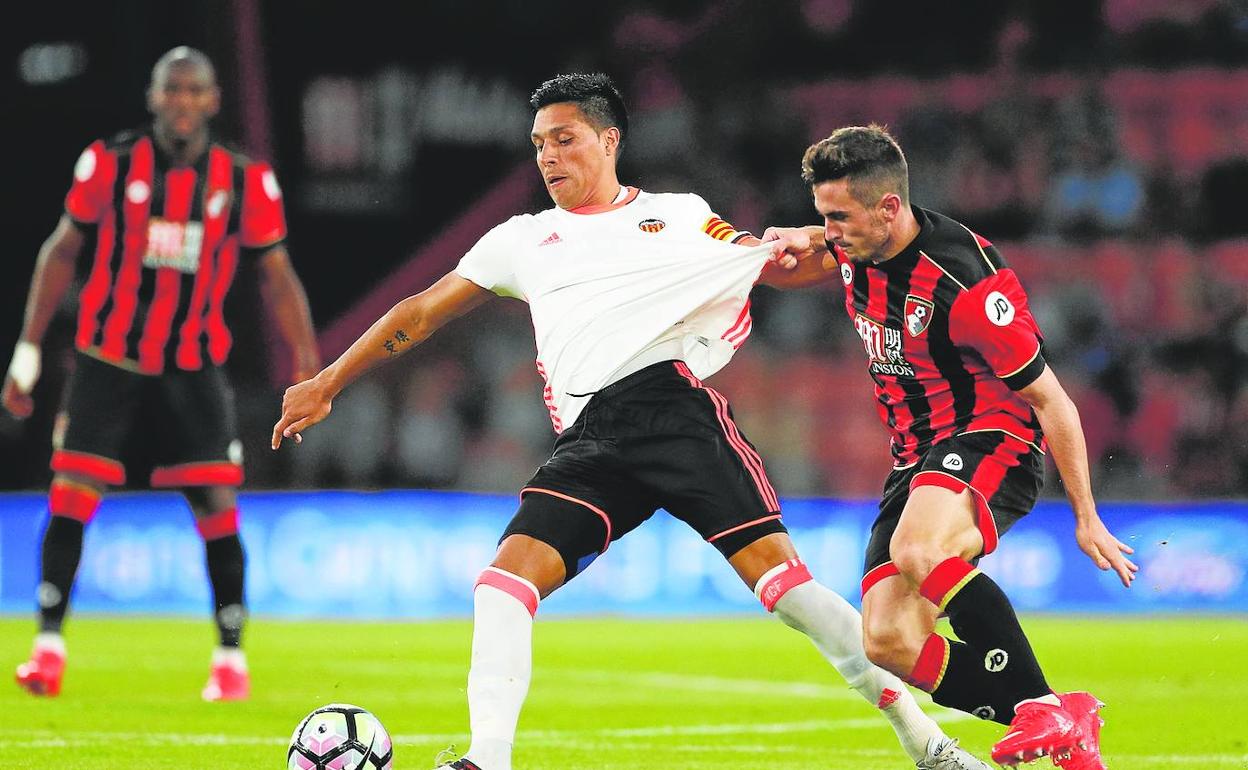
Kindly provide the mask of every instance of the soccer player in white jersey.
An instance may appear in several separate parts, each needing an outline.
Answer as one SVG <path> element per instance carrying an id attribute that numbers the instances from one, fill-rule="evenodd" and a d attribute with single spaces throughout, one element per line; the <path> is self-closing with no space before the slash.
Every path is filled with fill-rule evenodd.
<path id="1" fill-rule="evenodd" d="M 651 194 L 620 185 L 615 168 L 628 127 L 623 98 L 606 75 L 571 74 L 543 82 L 530 99 L 535 115 L 531 136 L 539 169 L 555 207 L 534 215 L 515 216 L 484 235 L 452 271 L 426 290 L 395 305 L 329 367 L 287 390 L 271 440 L 274 449 L 327 417 L 336 394 L 367 370 L 411 349 L 446 323 L 498 295 L 519 298 L 529 303 L 546 401 L 558 436 L 551 457 L 521 491 L 520 506 L 474 590 L 474 632 L 468 687 L 472 740 L 466 755 L 444 766 L 458 770 L 509 770 L 516 725 L 530 680 L 532 622 L 540 600 L 574 577 L 618 539 L 662 508 L 691 526 L 720 552 L 770 612 L 807 636 L 853 688 L 886 717 L 918 768 L 985 770 L 989 767 L 962 750 L 920 709 L 900 679 L 872 665 L 864 655 L 860 615 L 845 599 L 813 580 L 782 525 L 779 502 L 756 451 L 736 426 L 726 399 L 701 381 L 724 365 L 750 332 L 749 291 L 757 281 L 780 283 L 804 270 L 797 260 L 718 219 L 700 197 L 690 194 Z"/>

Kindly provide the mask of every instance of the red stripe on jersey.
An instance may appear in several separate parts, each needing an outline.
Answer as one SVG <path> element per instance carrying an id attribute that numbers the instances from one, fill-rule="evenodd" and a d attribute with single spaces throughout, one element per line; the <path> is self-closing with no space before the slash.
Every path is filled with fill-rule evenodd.
<path id="1" fill-rule="evenodd" d="M 121 265 L 113 285 L 113 307 L 104 324 L 101 357 L 118 362 L 126 358 L 126 337 L 133 320 L 138 301 L 137 293 L 141 283 L 142 257 L 146 247 L 154 178 L 154 153 L 152 139 L 144 137 L 133 145 L 130 168 L 123 191 L 123 252 Z"/>
<path id="2" fill-rule="evenodd" d="M 230 236 L 223 243 L 218 253 L 219 259 L 216 274 L 213 278 L 209 294 L 210 302 L 206 325 L 208 336 L 208 354 L 215 365 L 223 365 L 232 346 L 232 336 L 224 318 L 224 300 L 233 279 L 238 260 L 238 236 Z"/>
<path id="3" fill-rule="evenodd" d="M 210 151 L 206 183 L 204 187 L 202 207 L 204 234 L 198 270 L 188 302 L 187 315 L 179 331 L 179 340 L 175 355 L 176 366 L 185 370 L 198 370 L 203 366 L 201 340 L 205 325 L 205 310 L 216 263 L 217 250 L 225 236 L 232 207 L 233 186 L 232 159 L 227 151 L 214 146 Z"/>
<path id="4" fill-rule="evenodd" d="M 729 412 L 727 399 L 712 388 L 707 387 L 695 376 L 684 362 L 677 361 L 675 365 L 676 370 L 695 388 L 707 393 L 716 410 L 716 415 L 729 444 L 738 455 L 743 465 L 752 478 L 763 502 L 769 512 L 779 512 L 780 506 L 776 494 L 768 479 L 761 458 L 742 436 Z"/>
<path id="5" fill-rule="evenodd" d="M 733 344 L 734 349 L 739 348 L 750 334 L 752 327 L 752 318 L 750 313 L 751 307 L 751 301 L 748 299 L 741 312 L 734 323 L 720 338 Z"/>
<path id="6" fill-rule="evenodd" d="M 553 394 L 545 368 L 542 362 L 539 360 L 535 362 L 537 370 L 543 381 L 543 401 L 548 410 L 552 425 L 557 434 L 563 432 L 563 424 L 557 412 L 557 408 Z"/>
<path id="7" fill-rule="evenodd" d="M 170 267 L 158 267 L 156 271 L 155 292 L 148 309 L 138 347 L 140 371 L 157 374 L 163 370 L 165 362 L 165 348 L 172 331 L 172 319 L 178 307 L 181 293 L 182 273 Z M 184 239 L 191 211 L 192 202 L 198 174 L 192 168 L 178 168 L 167 171 L 165 178 L 165 195 L 163 219 L 167 222 L 184 226 L 181 230 Z M 185 249 L 183 242 L 178 244 L 180 248 Z"/>
<path id="8" fill-rule="evenodd" d="M 79 307 L 77 331 L 75 339 L 76 347 L 83 349 L 91 347 L 95 344 L 95 337 L 99 327 L 99 314 L 108 297 L 112 281 L 111 263 L 115 249 L 116 229 L 116 216 L 111 206 L 99 224 L 93 267 L 79 295 Z"/>

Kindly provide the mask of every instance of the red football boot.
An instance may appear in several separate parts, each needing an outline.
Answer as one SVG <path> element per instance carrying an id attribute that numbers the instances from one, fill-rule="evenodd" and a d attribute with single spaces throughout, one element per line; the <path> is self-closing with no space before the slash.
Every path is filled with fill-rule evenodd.
<path id="1" fill-rule="evenodd" d="M 1106 766 L 1100 755 L 1099 734 L 1104 721 L 1097 712 L 1105 705 L 1088 692 L 1074 692 L 1059 695 L 1062 705 L 1075 718 L 1080 735 L 1080 741 L 1067 753 L 1053 755 L 1054 765 L 1065 770 L 1106 770 Z"/>
<path id="2" fill-rule="evenodd" d="M 66 660 L 65 650 L 44 646 L 36 646 L 29 660 L 16 668 L 15 678 L 18 685 L 32 694 L 39 696 L 57 696 L 60 692 Z"/>
<path id="3" fill-rule="evenodd" d="M 212 666 L 209 679 L 202 692 L 202 696 L 205 701 L 234 701 L 245 700 L 249 697 L 250 689 L 249 673 L 245 661 L 240 652 L 235 651 L 227 654 L 214 653 Z"/>
<path id="4" fill-rule="evenodd" d="M 1076 747 L 1081 737 L 1076 720 L 1065 708 L 1038 701 L 1028 701 L 1018 706 L 1005 736 L 994 745 L 991 753 L 992 759 L 1000 765 L 1013 767 L 1018 764 L 1032 761 L 1046 755 L 1066 754 Z"/>

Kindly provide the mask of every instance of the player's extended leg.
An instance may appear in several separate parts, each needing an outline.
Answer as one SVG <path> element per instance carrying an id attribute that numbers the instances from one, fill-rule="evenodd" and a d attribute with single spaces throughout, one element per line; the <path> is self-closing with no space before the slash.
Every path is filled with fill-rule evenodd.
<path id="1" fill-rule="evenodd" d="M 482 572 L 474 589 L 474 624 L 472 650 L 467 692 L 470 712 L 471 744 L 464 757 L 445 766 L 459 770 L 510 770 L 512 749 L 519 716 L 531 680 L 532 659 L 531 644 L 533 620 L 540 600 L 562 585 L 565 579 L 565 560 L 554 547 L 525 534 L 511 534 L 504 539 L 491 565 Z"/>
<path id="2" fill-rule="evenodd" d="M 43 538 L 41 554 L 41 577 L 37 592 L 39 608 L 39 632 L 35 639 L 31 659 L 17 667 L 16 678 L 18 684 L 33 694 L 55 696 L 60 692 L 66 657 L 62 628 L 81 556 L 85 528 L 97 512 L 105 487 L 102 481 L 80 474 L 61 472 L 54 475 L 49 494 L 49 520 Z"/>
<path id="3" fill-rule="evenodd" d="M 920 483 L 912 491 L 889 544 L 894 568 L 936 609 L 945 611 L 962 644 L 932 633 L 917 647 L 919 633 L 890 633 L 888 622 L 873 622 L 899 608 L 897 580 L 887 579 L 893 588 L 872 597 L 871 618 L 866 627 L 866 646 L 873 660 L 896 672 L 902 672 L 912 684 L 932 693 L 936 702 L 1012 725 L 1009 735 L 993 749 L 993 760 L 1007 763 L 1070 751 L 1079 739 L 1075 725 L 1048 684 L 1009 601 L 999 586 L 970 562 L 983 551 L 984 537 L 976 525 L 976 506 L 970 490 Z"/>
<path id="4" fill-rule="evenodd" d="M 747 585 L 752 587 L 766 609 L 774 613 L 787 625 L 807 635 L 820 652 L 864 699 L 881 710 L 895 730 L 903 748 L 922 768 L 973 768 L 987 770 L 988 766 L 956 747 L 956 742 L 946 736 L 938 725 L 919 708 L 912 695 L 897 677 L 871 663 L 863 648 L 862 617 L 843 597 L 815 581 L 799 558 L 789 536 L 784 533 L 772 533 L 754 541 L 729 557 L 729 561 Z"/>
<path id="5" fill-rule="evenodd" d="M 190 487 L 181 490 L 194 514 L 196 527 L 204 542 L 206 564 L 214 599 L 214 620 L 218 630 L 219 645 L 213 652 L 211 674 L 202 694 L 206 701 L 245 700 L 249 695 L 249 675 L 245 657 L 241 649 L 241 636 L 246 614 L 244 598 L 245 568 L 245 555 L 239 534 L 237 499 L 235 490 L 228 486 Z"/>

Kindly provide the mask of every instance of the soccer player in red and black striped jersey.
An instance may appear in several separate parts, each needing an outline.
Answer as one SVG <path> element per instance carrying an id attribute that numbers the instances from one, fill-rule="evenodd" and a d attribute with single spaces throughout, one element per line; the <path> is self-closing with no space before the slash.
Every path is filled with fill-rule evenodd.
<path id="1" fill-rule="evenodd" d="M 30 394 L 40 371 L 40 345 L 56 307 L 70 285 L 80 253 L 94 241 L 93 262 L 79 298 L 75 366 L 54 445 L 48 523 L 42 547 L 42 572 L 37 594 L 40 629 L 31 659 L 17 668 L 17 683 L 36 695 L 59 693 L 66 655 L 61 630 L 82 549 L 83 534 L 106 488 L 127 481 L 121 450 L 132 431 L 156 448 L 151 487 L 180 489 L 191 507 L 204 542 L 220 640 L 203 696 L 210 700 L 246 698 L 250 684 L 240 643 L 244 615 L 244 553 L 238 534 L 236 488 L 244 478 L 232 393 L 223 371 L 234 338 L 224 315 L 224 301 L 241 261 L 257 263 L 263 294 L 294 357 L 295 381 L 316 373 L 319 363 L 306 297 L 283 244 L 287 232 L 280 190 L 271 167 L 230 150 L 210 138 L 209 123 L 221 103 L 213 65 L 201 51 L 179 46 L 160 57 L 153 70 L 147 104 L 155 119 L 149 128 L 91 144 L 78 159 L 62 218 L 40 251 L 26 307 L 24 327 L 4 383 L 2 403 L 14 416 L 27 417 L 34 407 Z"/>
<path id="2" fill-rule="evenodd" d="M 1128 588 L 1137 568 L 1125 555 L 1133 551 L 1110 533 L 1100 519 L 1091 494 L 1085 444 L 1078 413 L 1044 359 L 1042 338 L 1018 279 L 988 240 L 944 215 L 909 205 L 907 164 L 899 146 L 883 128 L 845 127 L 806 150 L 802 175 L 825 222 L 822 227 L 768 230 L 763 239 L 783 241 L 790 252 L 814 251 L 829 280 L 844 285 L 846 310 L 864 344 L 880 417 L 891 433 L 894 470 L 887 481 L 867 550 L 863 588 L 864 643 L 871 661 L 930 693 L 936 702 L 1011 726 L 992 752 L 995 761 L 1011 765 L 1050 754 L 1058 766 L 1072 770 L 1100 770 L 1098 701 L 1086 693 L 1057 694 L 1049 687 L 1010 603 L 999 587 L 974 564 L 996 548 L 999 536 L 1032 508 L 1042 484 L 1046 450 L 1053 456 L 1074 511 L 1077 542 L 1101 569 L 1114 569 Z M 961 642 L 934 633 L 940 612 L 946 612 Z"/>

